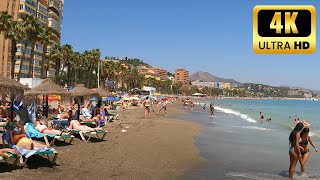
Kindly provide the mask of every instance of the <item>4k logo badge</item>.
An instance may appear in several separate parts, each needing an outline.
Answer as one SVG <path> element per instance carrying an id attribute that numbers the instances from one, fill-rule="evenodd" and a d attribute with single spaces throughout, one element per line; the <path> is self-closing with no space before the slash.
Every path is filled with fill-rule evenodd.
<path id="1" fill-rule="evenodd" d="M 266 6 L 260 5 L 254 7 L 253 12 L 253 49 L 256 53 L 261 54 L 310 54 L 315 52 L 316 48 L 316 11 L 314 6 L 307 5 L 305 6 L 296 5 L 288 6 L 280 5 L 282 6 Z"/>

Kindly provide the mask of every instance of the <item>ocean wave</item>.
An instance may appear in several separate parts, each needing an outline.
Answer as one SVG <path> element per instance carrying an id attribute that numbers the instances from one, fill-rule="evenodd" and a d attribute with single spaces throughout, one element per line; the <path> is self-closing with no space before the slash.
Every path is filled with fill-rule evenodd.
<path id="1" fill-rule="evenodd" d="M 216 107 L 214 108 L 225 113 L 234 115 L 239 116 L 243 119 L 248 121 L 249 122 L 254 123 L 258 122 L 254 119 L 249 117 L 248 115 L 240 113 L 240 112 L 235 111 L 231 109 L 229 109 L 218 107 Z"/>
<path id="2" fill-rule="evenodd" d="M 263 128 L 265 127 L 250 126 L 243 126 L 229 125 L 221 123 L 214 122 L 210 122 L 207 124 L 216 124 L 230 127 L 241 128 L 249 129 L 258 130 L 266 131 L 270 131 L 273 129 Z"/>
<path id="3" fill-rule="evenodd" d="M 268 130 L 272 130 L 267 128 L 262 127 L 252 126 L 242 126 L 242 128 L 251 129 L 260 130 L 264 130 L 264 131 Z"/>
<path id="4" fill-rule="evenodd" d="M 231 177 L 245 178 L 249 179 L 260 180 L 265 180 L 278 179 L 282 179 L 282 177 L 278 175 L 269 174 L 265 173 L 246 172 L 230 172 L 226 174 L 226 176 Z"/>

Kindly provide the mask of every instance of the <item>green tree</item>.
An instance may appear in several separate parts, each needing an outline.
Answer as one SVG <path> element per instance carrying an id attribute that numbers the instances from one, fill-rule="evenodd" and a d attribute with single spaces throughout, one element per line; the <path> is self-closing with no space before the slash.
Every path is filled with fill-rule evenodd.
<path id="1" fill-rule="evenodd" d="M 21 40 L 23 35 L 21 31 L 21 28 L 19 22 L 13 20 L 13 17 L 6 12 L 1 12 L 0 15 L 0 33 L 3 33 L 5 39 L 7 39 L 11 40 L 11 70 L 10 74 L 12 79 L 14 78 L 15 71 L 16 55 L 17 49 L 16 44 L 17 46 L 17 41 L 19 41 Z"/>
<path id="2" fill-rule="evenodd" d="M 48 54 L 47 49 L 48 45 L 52 44 L 55 37 L 51 31 L 47 29 L 43 28 L 41 28 L 41 29 L 38 36 L 38 42 L 43 45 L 43 57 L 42 55 L 43 60 L 41 64 L 41 78 L 45 78 L 47 77 L 47 73 L 49 69 L 49 65 L 47 61 L 48 60 L 47 55 Z"/>
<path id="3" fill-rule="evenodd" d="M 30 15 L 25 15 L 21 17 L 22 21 L 20 23 L 21 31 L 23 35 L 24 47 L 21 48 L 24 48 L 23 52 L 23 56 L 20 61 L 20 66 L 18 76 L 18 81 L 20 81 L 22 68 L 24 60 L 25 58 L 26 60 L 26 52 L 28 48 L 29 43 L 31 42 L 31 51 L 30 55 L 29 64 L 32 64 L 33 60 L 33 56 L 34 44 L 38 32 L 40 27 L 36 18 Z M 31 70 L 29 68 L 29 74 Z"/>

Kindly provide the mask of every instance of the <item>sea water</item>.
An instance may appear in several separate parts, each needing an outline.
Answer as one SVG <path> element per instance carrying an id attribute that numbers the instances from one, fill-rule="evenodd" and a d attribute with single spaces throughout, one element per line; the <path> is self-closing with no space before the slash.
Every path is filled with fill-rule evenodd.
<path id="1" fill-rule="evenodd" d="M 289 144 L 288 137 L 294 124 L 294 116 L 297 115 L 300 119 L 304 119 L 309 122 L 313 141 L 320 149 L 320 124 L 318 118 L 320 114 L 320 101 L 261 100 L 214 100 L 215 108 L 215 117 L 210 117 L 208 104 L 211 102 L 209 100 L 204 111 L 202 105 L 198 105 L 192 110 L 185 108 L 189 113 L 180 117 L 182 119 L 186 119 L 200 123 L 204 126 L 202 133 L 196 139 L 195 143 L 203 157 L 208 161 L 205 165 L 198 168 L 187 174 L 185 179 L 287 179 L 289 163 Z M 313 148 L 309 145 L 311 152 L 310 157 L 307 164 L 305 177 L 299 175 L 300 168 L 299 164 L 297 165 L 295 179 L 320 179 L 320 153 L 316 153 Z M 272 118 L 272 122 L 262 121 L 260 119 L 259 112 L 263 112 L 265 118 Z"/>

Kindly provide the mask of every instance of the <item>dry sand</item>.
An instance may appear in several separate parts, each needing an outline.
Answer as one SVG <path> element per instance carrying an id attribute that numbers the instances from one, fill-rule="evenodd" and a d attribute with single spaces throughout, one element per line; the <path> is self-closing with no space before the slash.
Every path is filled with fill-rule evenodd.
<path id="1" fill-rule="evenodd" d="M 10 171 L 4 163 L 0 163 L 0 175 L 1 179 L 82 179 L 178 179 L 189 170 L 199 165 L 204 161 L 200 156 L 199 152 L 194 145 L 194 136 L 198 134 L 201 128 L 200 125 L 188 121 L 174 120 L 174 116 L 184 112 L 178 108 L 178 104 L 168 104 L 168 115 L 166 118 L 161 111 L 160 116 L 152 112 L 150 119 L 144 119 L 143 108 L 138 108 L 128 109 L 120 112 L 120 119 L 107 124 L 106 130 L 109 131 L 104 141 L 98 141 L 94 139 L 91 142 L 85 143 L 76 138 L 72 145 L 66 145 L 62 143 L 58 143 L 54 147 L 59 153 L 59 155 L 56 166 L 48 167 L 48 162 L 43 158 L 39 157 L 30 158 L 28 163 L 29 167 L 20 168 Z M 128 132 L 120 132 L 125 128 Z"/>

